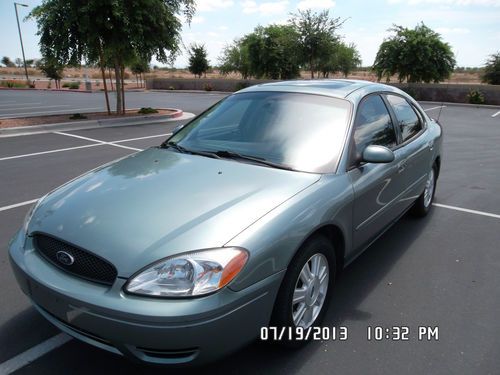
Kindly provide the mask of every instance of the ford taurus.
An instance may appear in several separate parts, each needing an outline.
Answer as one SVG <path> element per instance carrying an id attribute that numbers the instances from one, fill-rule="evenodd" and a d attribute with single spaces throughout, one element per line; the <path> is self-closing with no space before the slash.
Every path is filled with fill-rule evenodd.
<path id="1" fill-rule="evenodd" d="M 35 204 L 9 246 L 11 264 L 21 288 L 42 315 L 61 330 L 91 345 L 141 361 L 160 364 L 201 363 L 215 359 L 257 338 L 263 326 L 306 328 L 320 326 L 338 273 L 407 211 L 424 217 L 431 208 L 441 163 L 442 130 L 438 123 L 427 116 L 418 103 L 398 88 L 350 79 L 282 82 L 253 86 L 229 96 L 178 129 L 161 144 L 90 171 L 47 194 Z M 293 333 L 287 343 L 293 345 Z"/>

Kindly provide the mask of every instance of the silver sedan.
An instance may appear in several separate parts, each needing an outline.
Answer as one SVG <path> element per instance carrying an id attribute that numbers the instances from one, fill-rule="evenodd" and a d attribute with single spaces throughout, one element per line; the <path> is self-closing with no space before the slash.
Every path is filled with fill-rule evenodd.
<path id="1" fill-rule="evenodd" d="M 52 191 L 35 205 L 10 244 L 10 260 L 19 284 L 41 314 L 60 329 L 85 342 L 117 354 L 155 364 L 203 363 L 226 354 L 257 338 L 265 327 L 288 327 L 282 341 L 291 346 L 301 342 L 303 329 L 319 326 L 329 304 L 330 294 L 340 272 L 407 211 L 422 217 L 430 211 L 441 164 L 442 130 L 411 97 L 393 87 L 369 82 L 346 80 L 280 82 L 250 87 L 226 98 L 174 132 L 163 144 L 100 167 Z"/>

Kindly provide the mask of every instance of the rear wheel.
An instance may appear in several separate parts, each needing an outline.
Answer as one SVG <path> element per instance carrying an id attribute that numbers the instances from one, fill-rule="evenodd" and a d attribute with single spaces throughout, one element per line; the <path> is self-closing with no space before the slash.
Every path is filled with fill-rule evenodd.
<path id="1" fill-rule="evenodd" d="M 416 216 L 421 217 L 426 216 L 430 209 L 431 208 L 434 196 L 436 184 L 437 171 L 435 166 L 433 166 L 428 175 L 427 178 L 424 191 L 421 195 L 415 202 L 411 210 L 411 213 Z"/>
<path id="2" fill-rule="evenodd" d="M 282 327 L 292 327 L 291 333 L 295 333 L 295 328 L 300 327 L 305 329 L 320 324 L 326 311 L 335 277 L 336 263 L 334 248 L 330 240 L 323 236 L 315 236 L 306 242 L 301 248 L 290 264 L 277 297 L 271 322 L 271 326 Z M 294 340 L 295 335 L 279 342 L 292 347 L 299 346 L 306 342 Z"/>

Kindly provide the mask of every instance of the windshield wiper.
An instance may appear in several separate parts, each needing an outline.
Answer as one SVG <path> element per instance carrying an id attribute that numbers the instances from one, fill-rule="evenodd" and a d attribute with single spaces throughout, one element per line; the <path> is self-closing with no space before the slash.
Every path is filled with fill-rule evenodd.
<path id="1" fill-rule="evenodd" d="M 210 152 L 200 151 L 188 149 L 182 146 L 175 142 L 166 142 L 161 145 L 160 148 L 172 148 L 182 153 L 186 153 L 195 155 L 199 155 L 214 158 L 220 158 L 219 156 L 215 154 Z"/>
<path id="2" fill-rule="evenodd" d="M 220 158 L 240 159 L 253 162 L 254 163 L 268 166 L 279 169 L 289 170 L 293 171 L 294 169 L 286 165 L 281 164 L 269 161 L 263 158 L 252 156 L 237 153 L 232 151 L 224 150 L 217 150 L 219 151 L 210 152 Z"/>

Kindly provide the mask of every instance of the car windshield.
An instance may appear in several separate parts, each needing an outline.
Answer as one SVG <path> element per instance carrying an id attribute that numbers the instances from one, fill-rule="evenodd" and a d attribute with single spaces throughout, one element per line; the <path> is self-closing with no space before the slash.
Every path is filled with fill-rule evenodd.
<path id="1" fill-rule="evenodd" d="M 177 150 L 189 151 L 201 153 L 213 153 L 215 157 L 230 158 L 244 162 L 261 161 L 269 163 L 266 165 L 307 172 L 322 173 L 333 171 L 341 152 L 350 112 L 350 103 L 346 100 L 311 94 L 280 92 L 263 92 L 237 93 L 220 102 L 188 124 L 168 140 L 168 144 L 176 145 Z"/>

